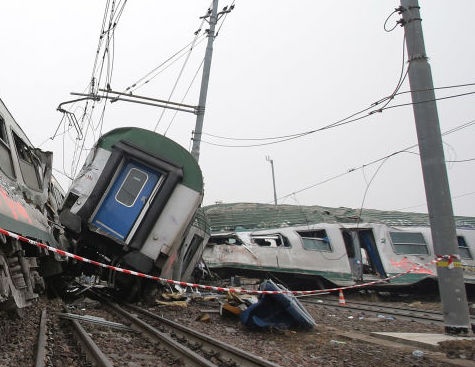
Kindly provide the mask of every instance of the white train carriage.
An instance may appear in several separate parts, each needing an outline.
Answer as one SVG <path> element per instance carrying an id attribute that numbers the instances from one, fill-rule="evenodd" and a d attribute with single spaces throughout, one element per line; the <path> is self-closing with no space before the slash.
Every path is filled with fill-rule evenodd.
<path id="1" fill-rule="evenodd" d="M 462 265 L 464 281 L 467 286 L 475 287 L 475 228 L 465 227 L 462 224 L 464 223 L 458 223 L 462 225 L 456 228 L 456 233 L 459 253 L 461 264 Z M 430 245 L 433 252 L 431 229 L 428 227 L 420 227 L 416 229 L 422 232 Z M 435 256 L 453 255 L 451 254 L 440 254 L 434 253 Z"/>
<path id="2" fill-rule="evenodd" d="M 354 285 L 375 282 L 371 287 L 435 289 L 437 276 L 435 261 L 436 255 L 431 244 L 430 227 L 419 225 L 424 222 L 419 215 L 381 212 L 381 219 L 388 222 L 405 224 L 396 226 L 374 221 L 358 222 L 349 209 L 345 209 L 346 214 L 341 216 L 342 208 L 336 209 L 318 207 L 264 206 L 253 204 L 230 204 L 219 210 L 214 207 L 205 208 L 214 231 L 203 254 L 203 259 L 210 269 L 222 277 L 237 275 L 255 277 L 274 277 L 294 289 L 307 289 Z M 460 251 L 465 270 L 464 275 L 467 284 L 473 283 L 473 240 L 474 230 L 458 228 L 457 231 Z M 299 225 L 298 211 L 304 213 L 305 221 L 320 220 L 319 223 Z M 225 231 L 236 224 L 237 231 Z M 254 230 L 244 229 L 244 226 L 256 226 Z M 421 226 L 409 226 L 410 222 Z"/>

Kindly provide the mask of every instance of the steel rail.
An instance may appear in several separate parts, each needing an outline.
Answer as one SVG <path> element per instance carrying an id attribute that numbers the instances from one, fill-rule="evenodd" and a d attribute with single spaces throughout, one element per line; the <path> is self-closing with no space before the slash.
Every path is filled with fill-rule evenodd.
<path id="1" fill-rule="evenodd" d="M 45 359 L 46 359 L 47 331 L 47 323 L 46 325 L 47 318 L 47 314 L 46 309 L 43 309 L 41 315 L 39 329 L 38 334 L 38 338 L 36 350 L 36 358 L 35 367 L 45 367 L 46 363 Z"/>
<path id="2" fill-rule="evenodd" d="M 191 343 L 202 346 L 201 348 L 210 352 L 215 351 L 221 360 L 234 362 L 234 365 L 250 367 L 279 367 L 279 365 L 243 350 L 215 339 L 207 335 L 173 321 L 160 316 L 136 306 L 130 304 L 125 307 L 128 307 L 135 311 L 154 319 L 166 325 L 171 328 L 178 339 L 184 339 Z"/>
<path id="3" fill-rule="evenodd" d="M 149 337 L 153 341 L 165 344 L 169 352 L 180 358 L 185 366 L 193 366 L 216 367 L 218 366 L 192 350 L 176 341 L 169 335 L 160 331 L 128 312 L 118 305 L 107 300 L 103 300 L 105 304 L 106 304 L 118 313 L 133 323 L 133 327 L 137 328 L 141 332 Z"/>
<path id="4" fill-rule="evenodd" d="M 88 359 L 92 362 L 94 366 L 101 367 L 113 367 L 113 364 L 107 356 L 106 356 L 92 339 L 86 331 L 76 319 L 69 319 L 72 324 L 74 333 L 81 345 L 83 351 Z"/>
<path id="5" fill-rule="evenodd" d="M 415 309 L 389 305 L 373 304 L 361 302 L 348 301 L 343 305 L 339 304 L 339 300 L 319 300 L 319 301 L 308 299 L 301 299 L 301 302 L 319 306 L 329 306 L 343 309 L 359 311 L 363 311 L 379 313 L 427 323 L 432 323 L 443 324 L 444 322 L 443 314 L 440 312 L 429 310 L 417 310 Z M 470 319 L 471 323 L 475 323 L 475 317 L 471 316 Z"/>

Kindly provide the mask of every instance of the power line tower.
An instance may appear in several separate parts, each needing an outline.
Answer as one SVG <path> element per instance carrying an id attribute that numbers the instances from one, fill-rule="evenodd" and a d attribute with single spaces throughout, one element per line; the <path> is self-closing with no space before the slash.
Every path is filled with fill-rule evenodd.
<path id="1" fill-rule="evenodd" d="M 408 72 L 422 168 L 434 250 L 437 256 L 442 256 L 444 260 L 437 262 L 437 273 L 442 304 L 446 333 L 459 335 L 468 334 L 470 326 L 470 321 L 468 305 L 456 234 L 454 217 L 450 193 L 437 109 L 430 66 L 426 55 L 418 0 L 401 0 L 401 6 L 399 10 L 403 16 L 402 24 L 405 30 L 405 37 L 409 60 Z"/>
<path id="2" fill-rule="evenodd" d="M 207 47 L 203 64 L 203 69 L 199 100 L 197 111 L 197 117 L 193 134 L 193 142 L 191 152 L 192 156 L 199 162 L 200 147 L 206 103 L 208 88 L 213 50 L 213 44 L 216 36 L 215 29 L 218 22 L 222 16 L 229 13 L 234 9 L 234 5 L 226 6 L 218 13 L 218 0 L 213 0 L 212 4 L 212 8 L 208 10 L 208 14 L 200 18 L 205 19 L 209 23 Z"/>
<path id="3" fill-rule="evenodd" d="M 191 154 L 198 162 L 200 153 L 200 145 L 204 118 L 208 87 L 213 49 L 213 44 L 215 36 L 215 29 L 218 19 L 217 12 L 218 0 L 213 0 L 212 10 L 209 12 L 209 23 L 210 27 L 208 31 L 208 39 L 205 57 L 203 67 L 203 72 L 199 100 L 197 117 L 193 137 L 193 141 Z M 206 15 L 204 18 L 208 18 Z"/>

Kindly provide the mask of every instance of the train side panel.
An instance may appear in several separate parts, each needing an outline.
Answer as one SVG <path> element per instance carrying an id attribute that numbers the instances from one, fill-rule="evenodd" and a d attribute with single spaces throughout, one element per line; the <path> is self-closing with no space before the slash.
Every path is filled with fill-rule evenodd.
<path id="1" fill-rule="evenodd" d="M 464 280 L 465 282 L 475 288 L 475 229 L 460 229 L 456 231 L 459 238 L 459 249 L 463 268 Z"/>
<path id="2" fill-rule="evenodd" d="M 27 136 L 16 122 L 2 101 L 0 99 L 0 228 L 55 247 L 59 247 L 62 239 L 62 230 L 58 222 L 57 208 L 64 194 L 60 186 L 52 176 L 52 153 L 42 151 L 33 147 Z M 0 237 L 0 307 L 6 309 L 20 309 L 29 305 L 45 288 L 44 278 L 59 274 L 62 270 L 59 261 L 60 257 L 32 245 L 26 244 L 12 237 L 2 233 Z"/>
<path id="3" fill-rule="evenodd" d="M 385 273 L 385 277 L 389 277 L 398 276 L 390 280 L 390 284 L 395 285 L 411 286 L 423 281 L 428 280 L 435 281 L 436 273 L 436 269 L 433 262 L 434 256 L 431 246 L 430 239 L 421 228 L 415 228 L 411 227 L 401 228 L 390 227 L 383 224 L 366 224 L 374 230 L 375 241 Z"/>

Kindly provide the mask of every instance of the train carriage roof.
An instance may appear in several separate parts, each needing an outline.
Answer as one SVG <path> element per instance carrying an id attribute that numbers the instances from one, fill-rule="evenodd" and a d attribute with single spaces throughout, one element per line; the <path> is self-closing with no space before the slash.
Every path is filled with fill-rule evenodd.
<path id="1" fill-rule="evenodd" d="M 157 157 L 174 165 L 183 169 L 183 184 L 199 192 L 203 192 L 203 179 L 201 170 L 197 162 L 187 150 L 177 143 L 170 139 L 164 136 L 149 130 L 133 127 L 125 127 L 112 130 L 102 136 L 97 143 L 97 146 L 104 149 L 111 150 L 112 146 L 120 141 L 125 141 L 139 148 L 153 156 Z"/>
<path id="2" fill-rule="evenodd" d="M 311 206 L 263 204 L 259 203 L 228 203 L 207 206 L 203 208 L 210 222 L 212 232 L 221 231 L 247 230 L 273 228 L 321 223 L 381 223 L 391 226 L 414 226 L 425 227 L 430 225 L 428 214 L 393 211 L 387 211 L 368 209 L 354 209 L 342 207 L 338 208 L 332 208 L 315 205 Z M 456 216 L 455 221 L 457 228 L 475 229 L 475 218 Z"/>

